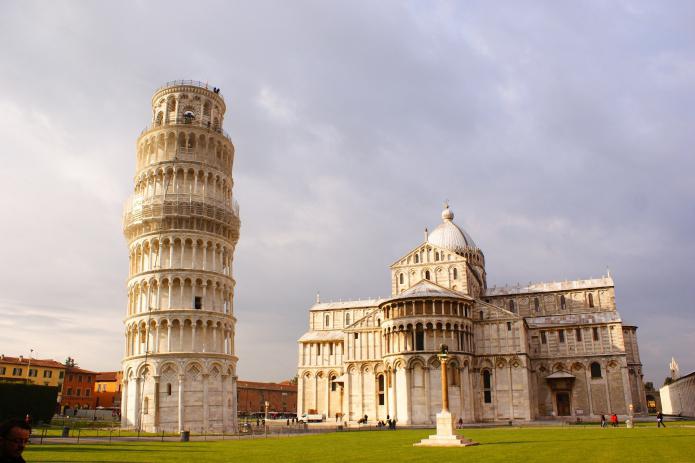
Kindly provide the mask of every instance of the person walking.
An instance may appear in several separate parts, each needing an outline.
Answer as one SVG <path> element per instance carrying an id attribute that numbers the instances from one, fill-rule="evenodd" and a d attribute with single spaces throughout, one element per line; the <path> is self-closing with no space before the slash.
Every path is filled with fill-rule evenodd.
<path id="1" fill-rule="evenodd" d="M 617 414 L 613 413 L 611 416 L 611 422 L 613 427 L 618 427 L 618 419 Z"/>
<path id="2" fill-rule="evenodd" d="M 666 427 L 663 421 L 663 415 L 661 411 L 660 410 L 657 414 L 656 419 L 657 417 L 657 427 Z"/>
<path id="3" fill-rule="evenodd" d="M 606 426 L 606 418 L 604 414 L 602 414 L 600 418 L 600 424 L 601 428 L 605 428 Z"/>

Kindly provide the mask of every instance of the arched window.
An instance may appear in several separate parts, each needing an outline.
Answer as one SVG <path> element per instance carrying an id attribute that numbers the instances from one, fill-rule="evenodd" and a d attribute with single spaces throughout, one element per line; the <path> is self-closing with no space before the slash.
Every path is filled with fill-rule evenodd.
<path id="1" fill-rule="evenodd" d="M 458 275 L 457 268 L 454 268 L 453 271 L 453 278 L 454 280 L 458 279 Z"/>
<path id="2" fill-rule="evenodd" d="M 590 364 L 591 373 L 591 377 L 594 378 L 600 378 L 602 377 L 601 368 L 600 364 L 598 362 L 594 362 Z"/>
<path id="3" fill-rule="evenodd" d="M 331 387 L 331 391 L 336 391 L 337 384 L 335 381 L 336 377 L 335 376 L 331 376 L 330 379 Z"/>
<path id="4" fill-rule="evenodd" d="M 447 367 L 449 368 L 448 374 L 449 384 L 451 386 L 458 386 L 460 382 L 459 371 L 457 365 L 453 364 L 449 364 Z"/>
<path id="5" fill-rule="evenodd" d="M 515 304 L 513 300 L 510 300 L 509 303 L 509 309 L 511 312 L 515 312 L 516 311 L 515 306 Z"/>
<path id="6" fill-rule="evenodd" d="M 419 254 L 415 254 L 414 258 L 414 262 L 417 263 L 419 263 Z"/>
<path id="7" fill-rule="evenodd" d="M 539 298 L 535 297 L 537 298 L 534 298 L 534 310 L 537 312 L 541 311 L 540 310 Z"/>
<path id="8" fill-rule="evenodd" d="M 489 370 L 483 370 L 483 387 L 484 399 L 484 403 L 492 403 L 491 382 L 491 374 Z"/>
<path id="9" fill-rule="evenodd" d="M 566 300 L 564 295 L 561 295 L 560 298 L 560 307 L 562 310 L 566 309 Z"/>
<path id="10" fill-rule="evenodd" d="M 163 112 L 159 111 L 156 117 L 156 122 L 155 122 L 157 126 L 158 126 L 162 125 L 163 121 Z"/>
<path id="11" fill-rule="evenodd" d="M 167 383 L 167 389 L 166 387 L 167 395 L 170 396 L 171 396 L 172 392 L 172 387 L 171 383 Z"/>
<path id="12" fill-rule="evenodd" d="M 404 284 L 404 274 L 402 273 L 400 273 L 399 278 L 399 282 L 400 284 Z"/>
<path id="13" fill-rule="evenodd" d="M 484 312 L 481 310 L 479 313 L 479 317 L 482 321 L 484 318 Z"/>
<path id="14" fill-rule="evenodd" d="M 430 280 L 430 273 L 428 269 L 425 273 L 425 279 Z"/>
<path id="15" fill-rule="evenodd" d="M 378 398 L 378 404 L 380 405 L 384 405 L 385 403 L 385 379 L 383 374 L 378 375 L 378 392 L 377 390 Z"/>
<path id="16" fill-rule="evenodd" d="M 329 326 L 330 318 L 328 314 L 326 315 L 325 316 L 325 327 L 328 327 Z"/>
<path id="17" fill-rule="evenodd" d="M 350 315 L 351 314 L 347 313 L 345 315 L 345 326 L 350 325 Z"/>
<path id="18" fill-rule="evenodd" d="M 435 261 L 439 261 L 439 252 L 437 251 L 435 251 Z"/>
<path id="19" fill-rule="evenodd" d="M 203 115 L 206 116 L 210 116 L 211 105 L 209 101 L 206 101 L 203 107 Z"/>
<path id="20" fill-rule="evenodd" d="M 424 350 L 424 331 L 421 325 L 416 326 L 415 337 L 415 350 L 420 351 Z"/>
<path id="21" fill-rule="evenodd" d="M 594 294 L 590 293 L 588 295 L 588 303 L 590 308 L 593 308 L 594 306 L 594 302 L 593 295 Z"/>

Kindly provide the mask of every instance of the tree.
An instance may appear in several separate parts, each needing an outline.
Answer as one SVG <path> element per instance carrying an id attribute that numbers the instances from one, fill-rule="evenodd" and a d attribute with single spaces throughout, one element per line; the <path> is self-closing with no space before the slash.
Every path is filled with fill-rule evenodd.
<path id="1" fill-rule="evenodd" d="M 665 386 L 670 384 L 674 382 L 674 380 L 670 377 L 666 377 L 663 384 Z"/>
<path id="2" fill-rule="evenodd" d="M 294 377 L 288 380 L 290 384 L 295 385 L 299 384 L 298 383 L 298 375 L 295 375 Z"/>
<path id="3" fill-rule="evenodd" d="M 67 357 L 67 358 L 64 363 L 66 367 L 75 367 L 76 365 L 75 360 L 71 357 Z"/>

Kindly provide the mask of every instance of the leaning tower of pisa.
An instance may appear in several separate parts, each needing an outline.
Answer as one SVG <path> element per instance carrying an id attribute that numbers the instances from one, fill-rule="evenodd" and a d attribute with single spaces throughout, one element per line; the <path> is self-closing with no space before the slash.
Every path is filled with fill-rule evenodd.
<path id="1" fill-rule="evenodd" d="M 232 274 L 233 253 L 239 237 L 240 224 L 238 206 L 232 196 L 234 148 L 230 137 L 221 129 L 226 106 L 219 89 L 194 81 L 174 81 L 158 89 L 152 99 L 152 121 L 137 138 L 137 154 L 133 193 L 124 207 L 123 227 L 129 250 L 128 306 L 125 321 L 125 352 L 123 361 L 122 426 L 154 432 L 184 430 L 196 432 L 203 430 L 234 431 L 237 423 L 236 390 L 235 321 L 233 308 L 234 282 Z"/>

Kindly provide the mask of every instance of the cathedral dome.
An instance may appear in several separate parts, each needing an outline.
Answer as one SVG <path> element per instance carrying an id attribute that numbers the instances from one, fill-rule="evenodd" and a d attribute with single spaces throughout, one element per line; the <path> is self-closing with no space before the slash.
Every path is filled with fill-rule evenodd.
<path id="1" fill-rule="evenodd" d="M 428 235 L 427 242 L 433 245 L 450 250 L 457 253 L 463 252 L 466 249 L 473 249 L 477 248 L 471 237 L 461 228 L 453 222 L 454 214 L 447 204 L 441 215 L 443 222 L 439 225 Z"/>

